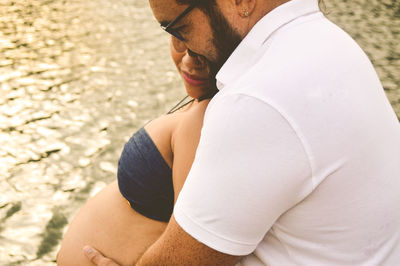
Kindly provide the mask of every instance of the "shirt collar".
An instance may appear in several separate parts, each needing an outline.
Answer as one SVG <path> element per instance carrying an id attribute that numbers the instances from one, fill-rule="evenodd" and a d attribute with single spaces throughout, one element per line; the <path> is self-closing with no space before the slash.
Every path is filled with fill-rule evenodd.
<path id="1" fill-rule="evenodd" d="M 298 18 L 312 13 L 319 12 L 318 0 L 292 0 L 275 8 L 258 21 L 230 56 L 216 75 L 218 89 L 220 90 L 227 84 L 239 77 L 255 63 L 259 57 L 257 53 L 266 41 L 270 38 L 273 33 L 285 25 Z"/>

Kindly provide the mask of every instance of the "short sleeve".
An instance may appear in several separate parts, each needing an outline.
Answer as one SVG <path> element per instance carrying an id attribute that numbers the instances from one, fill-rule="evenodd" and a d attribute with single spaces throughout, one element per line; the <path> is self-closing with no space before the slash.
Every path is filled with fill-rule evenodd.
<path id="1" fill-rule="evenodd" d="M 303 143 L 294 128 L 282 114 L 267 103 L 254 97 L 240 94 L 231 94 L 220 97 L 210 104 L 206 114 L 199 144 L 193 165 L 174 208 L 174 216 L 179 225 L 190 235 L 209 247 L 224 253 L 234 255 L 247 255 L 254 251 L 274 223 L 281 215 L 300 201 L 312 191 L 311 168 Z"/>

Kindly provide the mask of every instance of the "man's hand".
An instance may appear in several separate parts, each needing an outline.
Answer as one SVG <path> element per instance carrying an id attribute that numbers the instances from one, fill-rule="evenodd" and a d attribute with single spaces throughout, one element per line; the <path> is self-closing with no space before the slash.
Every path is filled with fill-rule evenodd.
<path id="1" fill-rule="evenodd" d="M 118 264 L 112 260 L 103 256 L 100 252 L 89 246 L 85 246 L 83 249 L 85 255 L 93 264 L 101 266 L 118 266 Z"/>

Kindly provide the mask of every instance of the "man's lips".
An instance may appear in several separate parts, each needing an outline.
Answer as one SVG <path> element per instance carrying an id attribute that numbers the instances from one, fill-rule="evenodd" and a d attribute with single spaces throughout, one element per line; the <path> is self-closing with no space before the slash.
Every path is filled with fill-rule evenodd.
<path id="1" fill-rule="evenodd" d="M 196 86 L 203 85 L 207 82 L 207 79 L 203 78 L 193 75 L 191 75 L 186 72 L 182 71 L 182 75 L 184 79 L 188 84 Z"/>

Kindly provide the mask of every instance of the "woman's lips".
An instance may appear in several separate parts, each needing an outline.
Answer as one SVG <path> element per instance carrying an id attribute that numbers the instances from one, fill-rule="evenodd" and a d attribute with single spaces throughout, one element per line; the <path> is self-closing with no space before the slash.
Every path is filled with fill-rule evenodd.
<path id="1" fill-rule="evenodd" d="M 188 84 L 196 86 L 204 85 L 207 81 L 207 79 L 203 78 L 193 75 L 191 75 L 183 71 L 182 70 L 182 75 L 184 79 Z"/>

